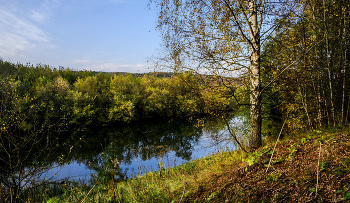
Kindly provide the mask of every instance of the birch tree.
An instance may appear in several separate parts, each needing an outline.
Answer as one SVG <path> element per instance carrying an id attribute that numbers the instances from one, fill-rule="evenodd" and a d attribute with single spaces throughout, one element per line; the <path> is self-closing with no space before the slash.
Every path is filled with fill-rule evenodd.
<path id="1" fill-rule="evenodd" d="M 249 79 L 250 95 L 250 129 L 249 144 L 250 150 L 254 150 L 262 145 L 261 130 L 262 121 L 261 114 L 261 98 L 262 94 L 260 66 L 261 58 L 260 54 L 262 46 L 267 39 L 273 36 L 275 30 L 279 30 L 288 29 L 288 24 L 300 10 L 297 4 L 292 1 L 247 0 L 150 0 L 158 8 L 158 29 L 160 30 L 166 51 L 162 65 L 168 65 L 176 71 L 191 71 L 198 74 L 205 75 L 209 75 L 213 77 L 237 77 L 238 75 L 245 76 Z"/>

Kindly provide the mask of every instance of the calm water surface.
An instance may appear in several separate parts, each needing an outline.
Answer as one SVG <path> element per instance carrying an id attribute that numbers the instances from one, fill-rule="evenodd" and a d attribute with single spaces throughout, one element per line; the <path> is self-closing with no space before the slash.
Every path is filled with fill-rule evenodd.
<path id="1" fill-rule="evenodd" d="M 230 151 L 236 148 L 227 130 L 227 124 L 234 128 L 241 137 L 245 135 L 244 120 L 242 117 L 233 117 L 232 115 L 213 118 L 199 118 L 188 120 L 173 120 L 169 121 L 153 120 L 140 123 L 121 126 L 116 126 L 112 128 L 103 128 L 80 132 L 75 132 L 71 136 L 78 140 L 74 145 L 64 148 L 58 152 L 63 154 L 51 164 L 55 167 L 45 173 L 44 178 L 64 179 L 87 182 L 96 171 L 100 170 L 107 170 L 109 165 L 118 162 L 120 170 L 128 177 L 134 177 L 149 171 L 154 171 L 159 169 L 160 165 L 165 168 L 172 167 L 220 151 Z M 66 163 L 60 165 L 60 160 Z"/>

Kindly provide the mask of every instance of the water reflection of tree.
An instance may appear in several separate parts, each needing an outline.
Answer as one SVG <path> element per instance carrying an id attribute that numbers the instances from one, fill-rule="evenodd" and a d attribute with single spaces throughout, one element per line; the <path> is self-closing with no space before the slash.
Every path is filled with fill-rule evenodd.
<path id="1" fill-rule="evenodd" d="M 142 123 L 135 126 L 131 126 L 125 127 L 121 130 L 115 130 L 108 133 L 110 140 L 117 144 L 118 151 L 117 153 L 118 159 L 127 164 L 130 164 L 132 159 L 139 156 L 144 160 L 159 156 L 168 151 L 174 151 L 176 156 L 185 160 L 190 160 L 192 153 L 192 147 L 193 143 L 198 142 L 199 137 L 202 135 L 202 128 L 194 125 L 194 121 L 182 120 L 174 120 L 170 122 L 146 123 Z"/>
<path id="2" fill-rule="evenodd" d="M 146 122 L 135 123 L 126 125 L 99 129 L 83 132 L 77 132 L 72 136 L 75 140 L 79 140 L 74 146 L 74 150 L 71 154 L 71 161 L 85 164 L 87 166 L 97 166 L 110 165 L 112 160 L 118 160 L 119 164 L 128 165 L 136 158 L 145 161 L 152 158 L 162 158 L 167 152 L 171 151 L 175 152 L 175 156 L 184 160 L 190 160 L 192 155 L 193 146 L 197 144 L 204 132 L 211 132 L 216 135 L 226 128 L 224 121 L 233 117 L 232 113 L 229 115 L 224 115 L 219 118 L 217 116 L 210 118 L 202 118 L 187 120 L 175 120 L 169 121 L 153 120 Z M 109 159 L 108 165 L 101 155 L 102 151 Z"/>
<path id="3" fill-rule="evenodd" d="M 15 124 L 0 133 L 0 200 L 7 202 L 20 202 L 21 198 L 25 198 L 29 193 L 40 185 L 48 183 L 48 181 L 52 181 L 54 177 L 48 177 L 45 183 L 43 181 L 43 177 L 47 171 L 53 167 L 51 163 L 53 159 L 56 149 L 57 151 L 56 144 L 58 143 L 59 133 L 54 133 L 48 130 L 48 124 L 43 124 L 30 130 L 24 130 Z"/>
<path id="4" fill-rule="evenodd" d="M 210 137 L 210 141 L 208 147 L 212 147 L 214 146 L 219 147 L 219 145 L 223 146 L 229 143 L 233 143 L 236 149 L 240 147 L 244 149 L 244 146 L 247 146 L 248 140 L 247 140 L 249 133 L 247 130 L 249 130 L 247 122 L 246 116 L 238 114 L 237 112 L 228 112 L 219 115 L 219 116 L 208 117 L 208 118 L 202 120 L 203 130 L 204 134 Z M 236 113 L 237 115 L 234 116 L 234 113 Z"/>

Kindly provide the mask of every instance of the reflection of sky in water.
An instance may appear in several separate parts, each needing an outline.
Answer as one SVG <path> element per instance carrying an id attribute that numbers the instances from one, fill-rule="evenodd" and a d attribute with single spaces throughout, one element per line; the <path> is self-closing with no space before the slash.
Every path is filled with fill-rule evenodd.
<path id="1" fill-rule="evenodd" d="M 170 151 L 162 156 L 154 157 L 146 161 L 142 161 L 140 157 L 134 158 L 130 165 L 122 165 L 122 172 L 127 168 L 129 169 L 127 174 L 128 178 L 137 175 L 141 168 L 142 173 L 146 172 L 148 167 L 148 171 L 154 171 L 159 169 L 159 162 L 161 162 L 164 168 L 172 167 L 175 165 L 179 165 L 188 161 L 175 156 L 176 151 Z M 231 141 L 227 143 L 222 142 L 217 146 L 211 146 L 213 141 L 211 137 L 207 135 L 203 134 L 200 138 L 198 142 L 192 143 L 192 153 L 191 160 L 197 159 L 216 152 L 218 147 L 220 151 L 222 150 L 227 151 L 234 150 L 235 148 Z"/>
<path id="2" fill-rule="evenodd" d="M 76 162 L 72 162 L 72 163 L 61 166 L 57 166 L 47 171 L 42 177 L 43 179 L 60 180 L 68 179 L 70 180 L 79 181 L 79 182 L 84 180 L 87 184 L 87 180 L 89 180 L 91 175 L 95 172 L 94 171 L 89 169 L 88 167 L 83 164 L 80 164 Z"/>
<path id="3" fill-rule="evenodd" d="M 161 156 L 160 155 L 151 158 L 147 160 L 142 160 L 141 155 L 137 155 L 132 159 L 130 164 L 121 163 L 120 167 L 122 172 L 127 171 L 126 175 L 130 178 L 145 172 L 150 171 L 155 171 L 159 169 L 159 163 L 161 162 L 164 168 L 173 167 L 189 161 L 203 157 L 207 155 L 210 155 L 219 151 L 231 151 L 235 149 L 235 146 L 229 137 L 228 132 L 224 130 L 218 132 L 214 132 L 206 130 L 201 136 L 197 142 L 192 141 L 191 146 L 192 155 L 190 160 L 185 160 L 180 158 L 176 156 L 176 152 L 171 150 Z M 78 162 L 73 162 L 64 166 L 56 167 L 48 171 L 45 175 L 46 178 L 51 178 L 54 176 L 56 180 L 66 179 L 78 181 L 82 181 L 83 180 L 87 183 L 91 175 L 96 172 L 90 169 L 86 165 L 77 163 Z M 236 118 L 230 120 L 232 126 L 240 126 L 242 121 Z M 219 133 L 221 142 L 216 139 L 213 135 L 217 135 Z"/>

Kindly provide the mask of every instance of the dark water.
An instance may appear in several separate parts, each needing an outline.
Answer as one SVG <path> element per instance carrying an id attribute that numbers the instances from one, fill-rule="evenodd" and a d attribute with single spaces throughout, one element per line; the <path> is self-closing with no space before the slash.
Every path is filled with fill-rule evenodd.
<path id="1" fill-rule="evenodd" d="M 52 169 L 46 172 L 42 178 L 67 179 L 71 180 L 88 182 L 92 174 L 99 170 L 109 170 L 111 164 L 118 162 L 120 171 L 122 171 L 126 177 L 134 177 L 149 171 L 154 171 L 159 169 L 160 165 L 165 168 L 171 167 L 220 151 L 225 151 L 234 150 L 236 147 L 229 135 L 227 129 L 227 125 L 229 125 L 244 137 L 244 133 L 243 118 L 230 115 L 216 117 L 163 121 L 165 120 L 152 120 L 140 123 L 104 128 L 95 129 L 82 132 L 76 132 L 69 136 L 74 138 L 71 146 L 69 145 L 59 150 L 58 158 L 52 162 Z"/>

